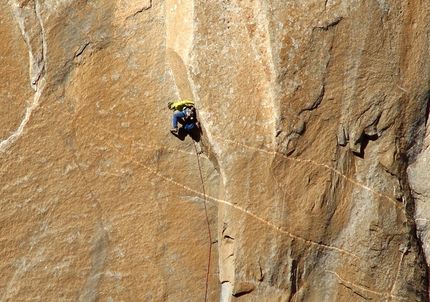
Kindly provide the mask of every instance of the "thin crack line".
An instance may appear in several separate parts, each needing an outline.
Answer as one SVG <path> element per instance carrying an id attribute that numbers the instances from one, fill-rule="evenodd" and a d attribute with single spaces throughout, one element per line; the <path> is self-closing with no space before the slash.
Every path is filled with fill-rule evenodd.
<path id="1" fill-rule="evenodd" d="M 362 258 L 353 253 L 343 249 L 306 239 L 297 235 L 291 233 L 274 224 L 243 208 L 230 202 L 213 197 L 209 195 L 206 197 L 215 202 L 225 204 L 254 218 L 276 230 L 292 238 L 305 242 L 309 244 L 328 249 L 337 251 L 343 254 L 346 254 L 356 259 L 362 260 Z M 203 197 L 202 193 L 178 182 L 143 164 L 132 156 L 128 155 L 119 151 L 118 148 L 109 143 L 106 137 L 102 138 L 100 135 L 96 135 L 101 141 L 111 147 L 116 152 L 142 167 L 161 178 L 167 181 L 183 188 L 188 191 L 200 196 Z M 366 187 L 357 182 L 350 179 L 345 176 L 338 171 L 326 165 L 315 162 L 311 160 L 294 159 L 286 156 L 275 151 L 271 152 L 266 150 L 250 146 L 226 139 L 222 138 L 222 139 L 247 148 L 273 155 L 280 155 L 287 159 L 300 162 L 309 162 L 315 165 L 324 167 L 335 172 L 347 180 L 352 182 L 361 187 Z M 125 138 L 118 134 L 107 130 L 89 121 L 86 122 L 108 134 L 125 139 Z M 163 147 L 163 149 L 175 151 L 180 151 L 186 154 L 193 155 L 195 153 L 184 151 L 180 149 Z M 390 198 L 389 197 L 373 190 L 369 188 L 369 190 L 377 194 L 386 198 Z M 72 114 L 67 114 L 74 118 L 73 124 L 82 117 L 73 116 Z M 147 146 L 133 140 L 133 143 L 143 147 Z M 131 138 L 127 138 L 128 141 Z"/>
<path id="2" fill-rule="evenodd" d="M 214 197 L 207 195 L 206 197 L 214 201 L 215 202 L 224 204 L 229 206 L 254 218 L 259 221 L 278 231 L 283 234 L 287 235 L 291 238 L 299 240 L 304 242 L 308 244 L 323 248 L 340 252 L 340 253 L 348 255 L 354 258 L 359 260 L 363 260 L 362 258 L 355 254 L 344 249 L 324 244 L 325 243 L 316 242 L 291 233 L 285 230 L 271 222 L 266 220 L 251 212 L 239 206 L 225 200 L 218 199 Z M 140 166 L 161 178 L 190 192 L 200 196 L 204 198 L 202 193 L 178 182 L 174 180 L 163 175 L 157 171 L 141 163 L 137 160 L 132 157 L 121 152 L 115 147 L 111 144 L 105 141 L 105 143 L 109 146 L 115 151 L 121 155 L 127 158 L 132 162 Z"/>
<path id="3" fill-rule="evenodd" d="M 254 150 L 263 152 L 267 154 L 276 156 L 280 156 L 288 160 L 299 162 L 305 162 L 313 164 L 313 165 L 323 167 L 335 173 L 349 182 L 368 191 L 393 203 L 397 208 L 402 209 L 398 202 L 392 198 L 354 180 L 346 176 L 339 171 L 325 164 L 322 164 L 312 160 L 308 159 L 301 159 L 288 157 L 281 153 L 274 151 L 270 151 L 255 147 L 243 144 L 238 142 L 213 135 L 215 137 L 246 148 Z M 97 128 L 105 132 L 125 139 L 125 138 L 113 132 L 109 131 L 94 124 L 88 121 L 92 125 Z M 174 151 L 178 151 L 186 154 L 195 155 L 191 152 L 183 151 L 182 149 L 168 148 L 164 147 L 162 148 Z M 148 146 L 135 141 L 133 142 L 144 147 Z"/>
<path id="4" fill-rule="evenodd" d="M 321 243 L 315 242 L 293 234 L 272 223 L 245 209 L 237 205 L 235 205 L 230 202 L 216 198 L 211 196 L 206 196 L 215 202 L 225 204 L 234 208 L 237 210 L 247 214 L 252 217 L 260 221 L 274 229 L 292 238 L 305 242 L 309 244 L 328 249 L 337 251 L 341 253 L 346 254 L 356 259 L 362 260 L 363 259 L 353 253 L 348 251 L 341 248 L 335 247 Z M 106 138 L 101 138 L 100 136 L 96 135 L 98 138 L 108 145 L 115 151 L 121 155 L 126 157 L 131 161 L 141 166 L 146 169 L 152 173 L 165 180 L 183 188 L 188 191 L 200 196 L 204 197 L 200 192 L 193 189 L 178 182 L 163 175 L 157 171 L 141 163 L 133 157 L 125 154 L 121 152 L 115 147 L 112 144 L 108 143 Z M 92 125 L 105 132 L 116 136 L 121 137 L 121 136 L 115 133 L 111 132 L 96 125 L 88 121 Z M 73 122 L 74 124 L 77 119 L 81 119 L 75 117 Z M 165 149 L 169 149 L 170 148 L 162 147 Z M 264 151 L 268 154 L 270 152 Z M 263 151 L 257 148 L 254 148 Z M 243 145 L 247 147 L 249 146 Z"/>
<path id="5" fill-rule="evenodd" d="M 152 8 L 152 0 L 149 0 L 149 5 L 147 6 L 145 6 L 140 9 L 139 9 L 131 15 L 125 18 L 125 20 L 127 20 L 131 18 L 136 16 L 136 15 L 148 10 Z"/>
<path id="6" fill-rule="evenodd" d="M 397 281 L 400 275 L 400 271 L 402 266 L 403 260 L 405 253 L 402 252 L 399 263 L 397 273 L 393 283 L 393 285 L 390 292 L 390 296 L 392 296 L 396 286 Z"/>
<path id="7" fill-rule="evenodd" d="M 41 31 L 42 55 L 41 61 L 42 65 L 39 70 L 38 73 L 37 78 L 33 79 L 31 84 L 36 88 L 39 81 L 44 75 L 46 72 L 47 66 L 46 62 L 47 56 L 47 49 L 44 25 L 42 19 L 40 15 L 39 6 L 38 0 L 34 0 L 34 2 L 35 8 L 34 6 L 35 15 L 40 26 Z M 37 65 L 38 65 L 39 68 L 39 62 Z"/>
<path id="8" fill-rule="evenodd" d="M 213 137 L 247 148 L 253 150 L 266 153 L 267 154 L 276 156 L 280 156 L 288 160 L 299 162 L 304 162 L 313 164 L 313 165 L 322 167 L 335 173 L 349 182 L 370 192 L 393 203 L 397 208 L 402 209 L 401 205 L 394 199 L 371 188 L 346 176 L 339 171 L 325 164 L 319 163 L 313 160 L 307 159 L 292 158 L 285 155 L 279 152 L 275 151 L 270 151 L 263 149 L 251 146 L 241 143 L 228 139 L 215 135 Z"/>
<path id="9" fill-rule="evenodd" d="M 394 298 L 401 299 L 402 297 L 397 296 L 387 292 L 381 292 L 375 291 L 370 289 L 356 284 L 352 282 L 342 278 L 340 275 L 333 271 L 326 271 L 333 274 L 334 274 L 340 282 L 343 285 L 347 287 L 353 291 L 355 293 L 361 295 L 360 292 L 356 292 L 356 291 L 360 291 L 372 294 L 379 296 Z"/>
<path id="10" fill-rule="evenodd" d="M 274 151 L 270 151 L 255 147 L 244 144 L 231 140 L 214 135 L 213 136 L 215 137 L 237 145 L 250 149 L 257 151 L 263 152 L 267 154 L 276 156 L 280 156 L 288 160 L 299 162 L 307 162 L 317 166 L 323 167 L 335 173 L 346 180 L 368 191 L 393 203 L 397 208 L 402 209 L 402 208 L 397 201 L 386 195 L 372 189 L 346 176 L 339 171 L 325 164 L 322 164 L 312 160 L 308 159 L 304 159 L 292 158 L 285 155 L 281 153 Z M 125 139 L 127 139 L 118 134 L 105 129 L 89 121 L 86 121 L 91 125 L 109 134 Z M 163 149 L 165 149 L 177 152 L 177 151 L 181 152 L 185 154 L 194 155 L 194 153 L 185 151 L 181 150 L 183 149 L 170 148 L 163 146 Z M 143 147 L 147 147 L 148 146 L 133 140 L 133 143 L 137 144 Z M 152 145 L 153 147 L 158 146 L 156 145 Z M 79 116 L 78 119 L 82 119 Z"/>

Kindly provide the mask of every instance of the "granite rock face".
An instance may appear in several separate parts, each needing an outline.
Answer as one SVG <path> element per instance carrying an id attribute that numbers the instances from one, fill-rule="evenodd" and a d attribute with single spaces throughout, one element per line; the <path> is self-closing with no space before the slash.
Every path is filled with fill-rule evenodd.
<path id="1" fill-rule="evenodd" d="M 430 217 L 430 178 L 429 180 L 430 173 L 429 169 L 430 153 L 429 144 L 430 146 L 429 135 L 430 127 L 427 121 L 427 129 L 423 147 L 419 155 L 413 163 L 408 168 L 408 176 L 412 191 L 412 194 L 415 200 L 415 207 L 414 218 L 416 225 L 417 233 L 426 256 L 427 262 L 430 261 L 430 223 L 429 225 Z"/>
<path id="2" fill-rule="evenodd" d="M 171 0 L 161 1 L 11 0 L 0 3 L 1 63 L 0 105 L 1 207 L 0 223 L 1 255 L 0 297 L 2 301 L 428 301 L 428 277 L 426 259 L 430 258 L 427 204 L 429 200 L 426 130 L 430 78 L 429 45 L 430 9 L 425 1 L 227 1 Z M 177 138 L 169 133 L 172 112 L 166 108 L 167 102 L 190 98 L 196 102 L 202 132 Z"/>

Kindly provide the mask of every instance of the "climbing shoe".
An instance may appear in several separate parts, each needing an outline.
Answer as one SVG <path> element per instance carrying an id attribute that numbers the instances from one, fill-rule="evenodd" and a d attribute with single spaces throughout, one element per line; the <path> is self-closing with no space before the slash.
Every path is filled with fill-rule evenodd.
<path id="1" fill-rule="evenodd" d="M 179 132 L 178 128 L 173 128 L 169 131 L 174 134 L 178 134 L 178 130 Z"/>

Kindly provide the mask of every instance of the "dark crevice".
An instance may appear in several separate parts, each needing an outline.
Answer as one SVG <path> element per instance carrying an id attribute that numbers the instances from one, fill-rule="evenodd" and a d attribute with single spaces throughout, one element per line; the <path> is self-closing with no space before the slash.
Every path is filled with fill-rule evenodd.
<path id="1" fill-rule="evenodd" d="M 427 268 L 421 276 L 421 281 L 424 288 L 422 297 L 427 299 L 422 299 L 422 301 L 429 301 L 429 292 L 430 284 L 429 273 L 430 267 L 425 252 L 425 243 L 419 233 L 417 222 L 415 220 L 416 207 L 417 205 L 415 200 L 417 197 L 416 193 L 411 189 L 410 182 L 407 176 L 403 179 L 403 187 L 409 189 L 404 189 L 405 195 L 405 215 L 407 219 L 406 223 L 409 229 L 408 251 L 412 249 L 413 251 L 417 250 L 418 257 L 417 258 L 418 262 L 417 266 Z M 419 261 L 423 261 L 420 264 Z M 406 164 L 406 161 L 403 163 Z"/>
<path id="2" fill-rule="evenodd" d="M 290 278 L 291 286 L 291 298 L 292 296 L 293 298 L 297 291 L 297 279 L 298 261 L 295 259 L 293 259 L 291 266 L 291 274 Z"/>
<path id="3" fill-rule="evenodd" d="M 75 52 L 74 57 L 75 58 L 81 55 L 90 43 L 91 42 L 87 42 L 85 43 Z"/>
<path id="4" fill-rule="evenodd" d="M 340 22 L 343 18 L 344 17 L 340 17 L 338 18 L 326 25 L 322 26 L 317 26 L 313 29 L 321 29 L 325 31 L 326 31 L 339 24 Z"/>
<path id="5" fill-rule="evenodd" d="M 364 158 L 365 152 L 365 150 L 370 140 L 371 141 L 376 141 L 379 136 L 377 134 L 371 135 L 367 135 L 363 133 L 360 138 L 360 139 L 356 142 L 360 144 L 360 150 L 359 152 L 355 151 L 353 151 L 353 154 L 361 158 Z"/>
<path id="6" fill-rule="evenodd" d="M 342 282 L 339 283 L 344 286 L 346 288 L 353 292 L 355 294 L 359 296 L 365 300 L 370 301 L 374 299 L 371 298 L 366 296 L 362 293 L 358 291 L 350 286 Z"/>
<path id="7" fill-rule="evenodd" d="M 232 295 L 237 298 L 240 297 L 241 297 L 252 292 L 253 290 L 254 289 L 249 289 L 251 290 L 243 291 Z"/>
<path id="8" fill-rule="evenodd" d="M 130 18 L 134 17 L 139 14 L 152 8 L 152 0 L 150 0 L 149 5 L 142 8 L 138 10 L 134 13 L 126 18 L 126 20 L 130 19 Z"/>
<path id="9" fill-rule="evenodd" d="M 426 126 L 429 118 L 430 104 L 430 90 L 427 94 L 426 99 L 427 97 L 426 107 L 425 122 Z"/>
<path id="10" fill-rule="evenodd" d="M 429 119 L 430 109 L 430 91 L 427 91 L 424 95 L 418 98 L 418 100 L 422 105 L 419 112 L 416 113 L 417 118 L 413 120 L 411 127 L 407 131 L 407 135 L 404 136 L 411 138 L 407 141 L 406 150 L 406 161 L 409 165 L 415 162 L 417 158 L 422 151 L 424 147 L 424 142 L 427 130 L 427 124 Z"/>
<path id="11" fill-rule="evenodd" d="M 325 88 L 324 85 L 323 85 L 319 94 L 315 100 L 311 105 L 301 109 L 298 115 L 299 115 L 305 111 L 311 111 L 317 108 L 320 104 L 324 97 L 325 92 Z"/>

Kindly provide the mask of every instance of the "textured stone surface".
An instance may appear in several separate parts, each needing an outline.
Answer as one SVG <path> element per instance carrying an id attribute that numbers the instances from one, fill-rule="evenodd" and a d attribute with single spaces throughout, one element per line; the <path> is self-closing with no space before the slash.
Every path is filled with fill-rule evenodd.
<path id="1" fill-rule="evenodd" d="M 220 1 L 181 0 L 153 1 L 9 0 L 0 4 L 0 32 L 4 42 L 0 48 L 1 165 L 0 266 L 0 298 L 4 301 L 195 301 L 229 301 L 428 301 L 427 267 L 423 250 L 428 254 L 428 144 L 424 139 L 429 87 L 429 7 L 425 1 Z M 178 139 L 169 133 L 171 115 L 165 103 L 183 98 L 196 100 L 203 133 L 196 143 L 189 137 Z"/>
<path id="2" fill-rule="evenodd" d="M 416 160 L 408 168 L 408 174 L 413 195 L 415 199 L 415 209 L 414 218 L 416 223 L 417 233 L 422 243 L 422 246 L 426 256 L 427 262 L 430 261 L 430 227 L 429 223 L 430 219 L 430 167 L 429 163 L 430 159 L 430 148 L 429 150 L 430 140 L 429 131 L 430 129 L 428 121 L 427 124 L 427 130 L 422 150 Z"/>

